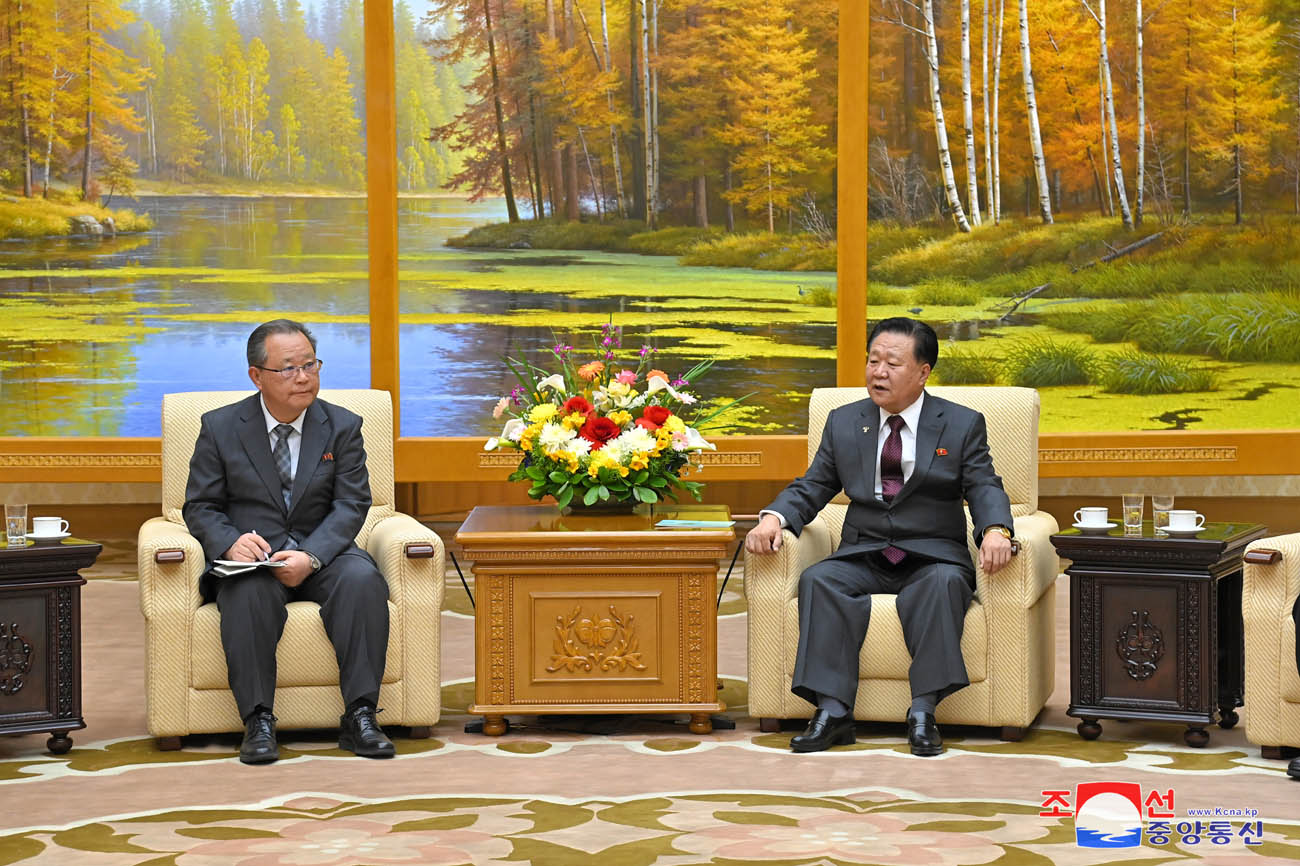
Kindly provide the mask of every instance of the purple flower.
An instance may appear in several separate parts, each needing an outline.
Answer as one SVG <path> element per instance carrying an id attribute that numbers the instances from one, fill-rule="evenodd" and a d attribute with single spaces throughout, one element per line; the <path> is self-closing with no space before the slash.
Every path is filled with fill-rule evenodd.
<path id="1" fill-rule="evenodd" d="M 639 351 L 639 356 L 643 358 L 656 353 L 658 350 L 647 344 L 648 345 L 643 345 Z"/>
<path id="2" fill-rule="evenodd" d="M 683 378 L 677 378 L 670 383 L 673 387 L 678 388 L 689 384 L 689 381 Z"/>
<path id="3" fill-rule="evenodd" d="M 517 406 L 523 405 L 524 390 L 522 386 L 516 386 L 511 391 L 509 396 L 512 403 Z"/>

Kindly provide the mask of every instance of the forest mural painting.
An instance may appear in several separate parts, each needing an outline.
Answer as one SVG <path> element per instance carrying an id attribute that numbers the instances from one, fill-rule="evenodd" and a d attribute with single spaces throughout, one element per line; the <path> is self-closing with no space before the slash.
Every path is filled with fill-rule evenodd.
<path id="1" fill-rule="evenodd" d="M 869 318 L 914 314 L 935 324 L 944 339 L 937 381 L 1018 383 L 1041 389 L 1044 430 L 1296 427 L 1289 405 L 1300 359 L 1300 7 L 1256 0 L 871 0 Z M 720 392 L 759 392 L 732 421 L 734 432 L 800 432 L 809 389 L 835 381 L 836 76 L 839 46 L 835 0 L 424 0 L 395 5 L 404 433 L 417 436 L 491 432 L 490 397 L 506 385 L 500 354 L 544 353 L 558 336 L 576 344 L 610 320 L 681 368 L 712 357 Z M 273 311 L 302 317 L 320 332 L 332 387 L 368 383 L 361 0 L 0 0 L 0 80 L 10 97 L 0 108 L 0 232 L 7 238 L 0 270 L 0 399 L 7 408 L 0 435 L 154 435 L 160 394 L 199 387 L 244 387 L 239 348 L 250 326 Z M 231 360 L 195 379 L 169 360 L 197 346 Z"/>

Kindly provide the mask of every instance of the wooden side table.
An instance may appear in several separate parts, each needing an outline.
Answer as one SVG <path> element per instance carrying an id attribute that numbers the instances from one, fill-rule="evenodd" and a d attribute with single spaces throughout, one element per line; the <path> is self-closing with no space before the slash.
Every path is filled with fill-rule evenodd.
<path id="1" fill-rule="evenodd" d="M 485 716 L 484 734 L 501 735 L 507 730 L 505 714 L 618 713 L 690 713 L 690 731 L 702 734 L 712 731 L 710 715 L 726 708 L 717 698 L 716 581 L 718 563 L 735 537 L 732 529 L 654 530 L 659 519 L 728 520 L 726 506 L 657 506 L 632 514 L 563 513 L 554 506 L 481 506 L 474 509 L 455 536 L 473 565 L 476 588 L 475 631 L 475 702 L 468 711 Z"/>
<path id="2" fill-rule="evenodd" d="M 1065 571 L 1071 582 L 1071 702 L 1066 714 L 1082 719 L 1077 728 L 1084 739 L 1094 739 L 1101 734 L 1100 718 L 1186 723 L 1185 742 L 1198 748 L 1209 743 L 1205 727 L 1217 721 L 1225 730 L 1236 724 L 1243 693 L 1243 650 L 1241 600 L 1242 556 L 1247 543 L 1266 535 L 1266 528 L 1257 524 L 1208 523 L 1196 538 L 1156 537 L 1149 521 L 1140 536 L 1125 536 L 1121 527 L 1102 535 L 1084 535 L 1072 529 L 1051 537 L 1059 556 L 1073 561 Z"/>
<path id="3" fill-rule="evenodd" d="M 20 734 L 50 731 L 47 747 L 54 754 L 66 753 L 73 743 L 67 732 L 85 727 L 81 705 L 80 625 L 80 586 L 86 582 L 77 572 L 92 565 L 103 548 L 97 543 L 71 538 L 52 543 L 28 543 L 23 547 L 8 547 L 0 535 L 0 621 L 0 734 Z"/>

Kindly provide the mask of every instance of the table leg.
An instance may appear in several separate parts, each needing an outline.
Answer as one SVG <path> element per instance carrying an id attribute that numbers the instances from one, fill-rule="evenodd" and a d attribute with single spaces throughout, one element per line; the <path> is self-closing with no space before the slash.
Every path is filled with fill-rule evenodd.
<path id="1" fill-rule="evenodd" d="M 1232 705 L 1219 704 L 1220 717 L 1217 725 L 1224 729 L 1231 729 L 1239 722 L 1239 716 Z"/>
<path id="2" fill-rule="evenodd" d="M 1189 726 L 1184 735 L 1185 742 L 1189 747 L 1200 748 L 1205 747 L 1209 741 L 1209 734 L 1203 727 L 1195 726 Z"/>
<path id="3" fill-rule="evenodd" d="M 66 731 L 60 731 L 58 732 L 52 732 L 50 737 L 47 741 L 47 748 L 50 753 L 58 755 L 64 754 L 69 751 L 73 743 L 72 739 L 68 735 Z"/>
<path id="4" fill-rule="evenodd" d="M 1084 718 L 1078 723 L 1077 730 L 1080 736 L 1086 740 L 1094 740 L 1098 738 L 1102 732 L 1102 728 L 1097 718 Z"/>
<path id="5" fill-rule="evenodd" d="M 701 735 L 713 733 L 713 727 L 711 713 L 692 713 L 690 717 L 689 730 L 693 733 Z"/>
<path id="6" fill-rule="evenodd" d="M 500 736 L 506 733 L 508 726 L 506 719 L 503 715 L 490 714 L 484 716 L 483 734 L 490 736 Z"/>

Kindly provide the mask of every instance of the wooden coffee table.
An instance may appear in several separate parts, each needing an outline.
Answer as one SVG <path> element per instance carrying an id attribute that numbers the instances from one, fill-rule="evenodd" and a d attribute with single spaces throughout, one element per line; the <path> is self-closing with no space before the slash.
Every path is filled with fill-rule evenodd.
<path id="1" fill-rule="evenodd" d="M 51 733 L 46 746 L 55 755 L 67 752 L 73 743 L 67 732 L 85 727 L 81 705 L 80 620 L 80 588 L 86 581 L 77 572 L 92 565 L 102 549 L 100 544 L 73 538 L 39 544 L 28 542 L 24 547 L 8 547 L 0 534 L 0 734 Z"/>
<path id="2" fill-rule="evenodd" d="M 481 506 L 474 509 L 455 536 L 473 565 L 475 580 L 475 702 L 468 711 L 484 716 L 484 734 L 499 735 L 506 731 L 506 714 L 689 713 L 691 732 L 702 734 L 712 731 L 710 715 L 726 708 L 717 698 L 716 623 L 717 568 L 734 538 L 733 529 L 654 530 L 659 519 L 729 520 L 726 506 L 642 506 L 638 514 L 566 514 L 554 506 L 533 506 Z"/>
<path id="3" fill-rule="evenodd" d="M 1081 719 L 1077 730 L 1087 740 L 1101 735 L 1100 719 L 1178 722 L 1188 726 L 1183 736 L 1188 745 L 1199 747 L 1209 743 L 1205 728 L 1216 721 L 1225 729 L 1236 724 L 1243 695 L 1243 651 L 1241 601 L 1242 555 L 1248 543 L 1266 534 L 1266 528 L 1257 524 L 1210 523 L 1194 538 L 1156 537 L 1149 521 L 1140 536 L 1124 536 L 1122 526 L 1102 535 L 1086 535 L 1071 529 L 1051 537 L 1058 554 L 1072 562 L 1065 572 L 1070 578 L 1071 702 L 1066 714 Z"/>

